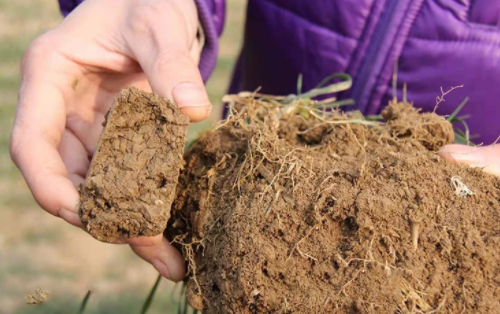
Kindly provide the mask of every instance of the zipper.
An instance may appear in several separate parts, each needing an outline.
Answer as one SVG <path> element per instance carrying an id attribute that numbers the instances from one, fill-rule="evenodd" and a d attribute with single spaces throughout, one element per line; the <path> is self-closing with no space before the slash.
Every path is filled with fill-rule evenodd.
<path id="1" fill-rule="evenodd" d="M 375 64 L 382 58 L 387 56 L 381 52 L 381 48 L 387 37 L 387 31 L 391 26 L 395 14 L 398 10 L 398 4 L 404 3 L 406 1 L 394 0 L 387 0 L 384 6 L 380 19 L 377 24 L 371 39 L 368 45 L 363 62 L 361 64 L 353 84 L 351 96 L 355 99 L 355 103 L 361 105 L 361 108 L 357 108 L 364 113 L 368 103 L 361 104 L 360 100 L 363 99 L 366 93 L 371 92 L 374 86 L 368 86 L 369 79 L 374 75 L 378 75 L 380 73 L 374 71 Z"/>

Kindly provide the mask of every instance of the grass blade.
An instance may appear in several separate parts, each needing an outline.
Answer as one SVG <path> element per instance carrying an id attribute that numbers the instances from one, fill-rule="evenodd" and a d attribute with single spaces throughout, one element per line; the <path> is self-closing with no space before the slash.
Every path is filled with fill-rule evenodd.
<path id="1" fill-rule="evenodd" d="M 324 80 L 314 89 L 308 92 L 301 95 L 300 98 L 313 98 L 322 95 L 332 94 L 338 92 L 348 90 L 352 85 L 352 78 L 348 74 L 340 73 L 336 73 L 331 75 Z M 327 86 L 324 86 L 326 83 L 335 78 L 342 79 L 343 81 L 331 84 Z"/>
<path id="2" fill-rule="evenodd" d="M 468 145 L 468 142 L 464 133 L 459 129 L 456 128 L 454 129 L 455 133 L 455 138 L 454 143 L 457 144 Z"/>
<path id="3" fill-rule="evenodd" d="M 300 96 L 302 92 L 303 78 L 303 76 L 301 72 L 298 77 L 297 86 L 297 95 Z"/>
<path id="4" fill-rule="evenodd" d="M 364 117 L 366 120 L 371 121 L 383 121 L 383 119 L 382 115 L 368 115 Z"/>
<path id="5" fill-rule="evenodd" d="M 184 296 L 180 302 L 180 303 L 177 309 L 177 314 L 187 314 L 189 307 L 188 308 L 187 296 L 184 295 Z"/>
<path id="6" fill-rule="evenodd" d="M 194 139 L 192 140 L 186 145 L 185 150 L 186 151 L 194 145 L 197 141 L 197 139 Z"/>
<path id="7" fill-rule="evenodd" d="M 348 74 L 340 73 L 335 73 L 330 75 L 321 81 L 316 88 L 316 89 L 324 87 L 327 83 L 333 79 L 337 78 L 345 80 L 352 80 L 350 76 Z"/>
<path id="8" fill-rule="evenodd" d="M 140 313 L 143 314 L 147 313 L 148 310 L 151 305 L 153 299 L 160 282 L 162 276 L 159 274 L 154 285 L 151 290 L 147 298 L 144 303 Z"/>
<path id="9" fill-rule="evenodd" d="M 469 97 L 466 97 L 462 102 L 455 110 L 447 119 L 450 122 L 452 122 L 454 119 L 462 109 L 467 103 L 469 99 Z"/>
<path id="10" fill-rule="evenodd" d="M 184 309 L 183 314 L 187 314 L 188 312 L 189 307 L 188 306 L 187 298 L 185 298 L 184 307 Z"/>
<path id="11" fill-rule="evenodd" d="M 81 303 L 80 309 L 79 310 L 79 314 L 80 314 L 84 313 L 85 309 L 92 292 L 93 291 L 89 290 L 88 291 L 85 296 Z"/>
<path id="12" fill-rule="evenodd" d="M 457 122 L 461 123 L 464 129 L 464 131 L 458 128 L 454 128 L 456 136 L 463 137 L 463 140 L 466 142 L 462 144 L 470 145 L 471 144 L 470 139 L 470 131 L 467 124 L 463 119 L 457 118 L 453 120 L 455 121 L 453 122 Z"/>
<path id="13" fill-rule="evenodd" d="M 326 108 L 336 108 L 344 106 L 354 105 L 354 100 L 352 99 L 344 99 L 346 100 L 337 101 L 329 103 L 321 104 L 314 106 L 317 108 L 321 108 L 319 109 Z"/>
<path id="14" fill-rule="evenodd" d="M 460 120 L 460 121 L 464 128 L 465 134 L 464 134 L 467 141 L 467 145 L 469 145 L 470 141 L 470 132 L 467 124 L 464 120 Z"/>

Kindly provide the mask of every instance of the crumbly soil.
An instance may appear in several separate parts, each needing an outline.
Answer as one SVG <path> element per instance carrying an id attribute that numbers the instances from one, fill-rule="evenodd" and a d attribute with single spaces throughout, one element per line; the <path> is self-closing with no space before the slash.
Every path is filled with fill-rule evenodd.
<path id="1" fill-rule="evenodd" d="M 33 305 L 37 305 L 42 303 L 46 301 L 48 298 L 50 294 L 46 291 L 43 289 L 39 288 L 34 291 L 29 293 L 25 296 L 25 300 L 26 304 Z"/>
<path id="2" fill-rule="evenodd" d="M 170 210 L 178 179 L 179 171 L 182 167 L 187 128 L 190 120 L 181 113 L 175 104 L 154 94 L 143 92 L 135 88 L 130 88 L 122 91 L 107 116 L 102 135 L 85 182 L 80 188 L 81 195 L 79 212 L 81 220 L 88 232 L 98 240 L 111 242 L 125 237 L 152 236 L 162 233 L 170 216 Z"/>
<path id="3" fill-rule="evenodd" d="M 360 115 L 335 113 L 318 118 L 309 111 L 283 110 L 279 106 L 238 96 L 230 119 L 216 129 L 201 136 L 185 154 L 186 166 L 182 171 L 166 235 L 181 248 L 189 264 L 188 299 L 191 305 L 206 314 L 231 313 L 500 313 L 500 180 L 477 169 L 444 161 L 434 151 L 453 140 L 453 128 L 445 119 L 434 114 L 420 114 L 408 104 L 392 103 L 383 113 L 387 123 L 360 122 Z M 451 183 L 452 179 L 468 187 L 474 194 L 461 198 Z"/>

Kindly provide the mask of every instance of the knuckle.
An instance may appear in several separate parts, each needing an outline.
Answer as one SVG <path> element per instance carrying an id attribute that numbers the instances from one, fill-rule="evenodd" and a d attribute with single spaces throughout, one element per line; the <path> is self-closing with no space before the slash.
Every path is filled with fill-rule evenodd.
<path id="1" fill-rule="evenodd" d="M 54 50 L 54 46 L 52 41 L 47 34 L 44 34 L 35 39 L 28 47 L 23 57 L 23 60 L 30 60 L 35 58 L 44 57 L 52 51 Z"/>
<path id="2" fill-rule="evenodd" d="M 130 28 L 133 34 L 138 35 L 142 35 L 151 33 L 153 23 L 164 17 L 161 12 L 164 11 L 164 4 L 160 4 L 155 2 L 149 2 L 137 7 L 132 10 L 130 18 L 128 19 Z"/>
<path id="3" fill-rule="evenodd" d="M 169 50 L 159 53 L 154 64 L 155 70 L 162 72 L 171 70 L 173 66 L 178 67 L 185 67 L 183 68 L 189 67 L 190 63 L 190 52 L 186 49 L 169 49 Z"/>

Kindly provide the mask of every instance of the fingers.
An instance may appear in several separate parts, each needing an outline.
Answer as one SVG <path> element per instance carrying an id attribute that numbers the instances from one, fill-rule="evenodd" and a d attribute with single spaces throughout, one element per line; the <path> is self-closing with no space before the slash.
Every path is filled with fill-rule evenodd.
<path id="1" fill-rule="evenodd" d="M 49 53 L 50 45 L 37 43 L 28 52 L 23 60 L 21 85 L 17 110 L 11 137 L 11 146 L 10 150 L 12 158 L 21 171 L 33 195 L 40 206 L 50 213 L 57 216 L 60 209 L 66 210 L 60 217 L 74 225 L 78 225 L 79 220 L 76 211 L 79 195 L 73 183 L 68 179 L 66 168 L 57 149 L 65 126 L 65 110 L 63 97 L 57 87 L 57 77 L 51 75 L 47 68 L 55 63 L 53 56 Z"/>
<path id="2" fill-rule="evenodd" d="M 57 212 L 57 216 L 58 216 L 67 222 L 74 226 L 79 228 L 83 228 L 83 224 L 82 224 L 76 209 L 75 207 L 75 211 L 72 211 L 64 209 L 59 209 Z"/>
<path id="3" fill-rule="evenodd" d="M 68 177 L 73 183 L 76 186 L 84 182 L 85 177 L 87 173 L 90 163 L 87 150 L 82 143 L 70 130 L 66 129 L 63 134 L 61 141 L 58 148 L 60 155 L 67 169 Z"/>
<path id="4" fill-rule="evenodd" d="M 196 35 L 196 27 L 192 27 L 182 10 L 187 10 L 174 2 L 165 2 L 161 5 L 146 5 L 135 11 L 131 18 L 128 27 L 132 30 L 125 35 L 126 45 L 145 73 L 149 81 L 153 91 L 166 98 L 173 99 L 192 122 L 200 121 L 208 117 L 212 108 L 196 63 L 191 56 L 190 50 Z M 194 5 L 192 9 L 196 12 Z"/>
<path id="5" fill-rule="evenodd" d="M 186 81 L 177 84 L 173 89 L 173 97 L 174 101 L 179 107 L 183 113 L 189 117 L 191 122 L 198 122 L 203 120 L 209 117 L 212 109 L 212 105 L 211 105 L 204 87 L 200 87 L 200 86 L 190 82 Z"/>
<path id="6" fill-rule="evenodd" d="M 175 249 L 162 234 L 154 237 L 145 237 L 129 239 L 126 240 L 136 254 L 154 266 L 159 273 L 166 278 L 176 282 L 181 281 L 185 275 L 185 264 L 180 252 Z"/>
<path id="7" fill-rule="evenodd" d="M 447 145 L 441 148 L 439 155 L 443 158 L 454 162 L 467 164 L 473 167 L 483 168 L 484 171 L 500 177 L 500 144 L 482 147 L 473 147 L 464 145 L 452 144 L 451 145 Z"/>
<path id="8" fill-rule="evenodd" d="M 211 109 L 211 105 L 200 74 L 197 66 L 191 58 L 188 50 L 173 51 L 173 49 L 166 48 L 166 52 L 158 53 L 152 56 L 138 56 L 139 62 L 143 68 L 150 82 L 153 91 L 164 97 L 171 99 L 178 105 L 182 112 L 188 116 L 192 122 L 202 121 L 209 116 Z"/>

